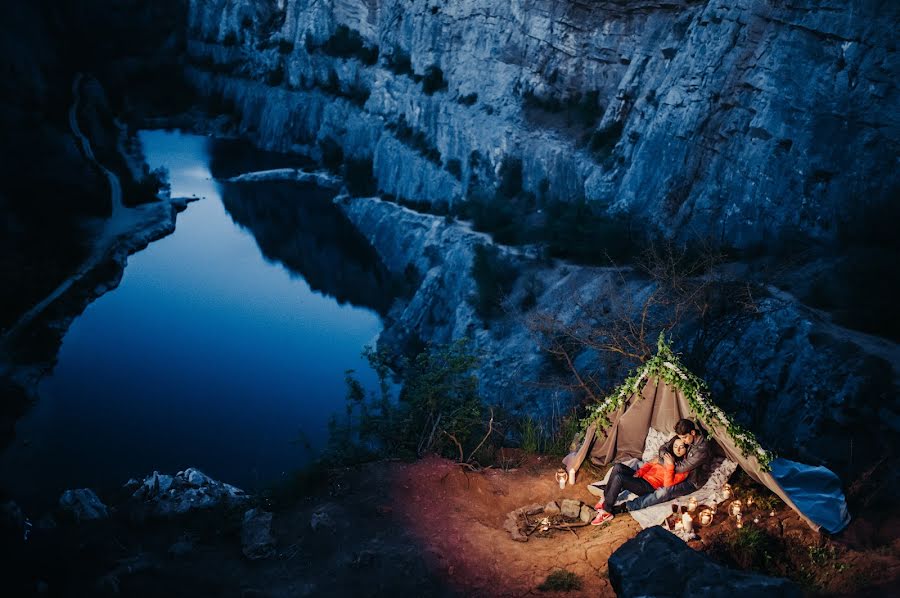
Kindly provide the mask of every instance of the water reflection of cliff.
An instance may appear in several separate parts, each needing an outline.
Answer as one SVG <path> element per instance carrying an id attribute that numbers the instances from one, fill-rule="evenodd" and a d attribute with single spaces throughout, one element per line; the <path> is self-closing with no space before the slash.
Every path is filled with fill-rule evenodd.
<path id="1" fill-rule="evenodd" d="M 334 193 L 314 186 L 288 182 L 267 182 L 263 183 L 227 183 L 222 186 L 222 200 L 227 211 L 235 222 L 252 232 L 262 253 L 268 260 L 281 263 L 292 272 L 303 276 L 312 289 L 334 297 L 336 301 L 371 308 L 383 316 L 400 288 L 398 282 L 392 278 L 373 249 L 331 201 Z"/>

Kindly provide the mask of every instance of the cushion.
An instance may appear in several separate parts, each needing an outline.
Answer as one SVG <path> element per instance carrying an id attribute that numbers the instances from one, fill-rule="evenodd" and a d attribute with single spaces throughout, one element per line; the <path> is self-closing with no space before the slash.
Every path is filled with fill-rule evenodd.
<path id="1" fill-rule="evenodd" d="M 648 429 L 648 433 L 645 441 L 644 450 L 641 458 L 644 463 L 648 462 L 658 457 L 659 448 L 666 442 L 674 436 L 674 434 L 666 434 L 654 429 L 652 427 Z"/>

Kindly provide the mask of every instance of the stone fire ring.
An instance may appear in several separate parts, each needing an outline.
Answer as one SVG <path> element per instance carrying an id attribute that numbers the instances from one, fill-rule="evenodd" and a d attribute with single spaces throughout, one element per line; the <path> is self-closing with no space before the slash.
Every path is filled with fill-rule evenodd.
<path id="1" fill-rule="evenodd" d="M 532 535 L 543 538 L 551 537 L 555 531 L 561 531 L 588 525 L 596 514 L 594 509 L 581 501 L 570 499 L 561 499 L 556 501 L 552 501 L 545 505 L 535 504 L 518 508 L 508 513 L 504 526 L 514 541 L 527 542 Z M 549 525 L 541 525 L 541 521 L 545 518 L 549 520 Z"/>

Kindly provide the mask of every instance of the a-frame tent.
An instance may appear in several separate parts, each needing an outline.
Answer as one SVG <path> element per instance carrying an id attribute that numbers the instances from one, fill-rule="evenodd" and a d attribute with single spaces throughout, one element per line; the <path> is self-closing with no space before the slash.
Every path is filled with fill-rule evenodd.
<path id="1" fill-rule="evenodd" d="M 679 361 L 661 335 L 657 355 L 641 365 L 633 375 L 611 395 L 590 410 L 584 439 L 577 451 L 568 455 L 563 461 L 567 468 L 578 469 L 589 454 L 593 463 L 601 465 L 641 456 L 649 428 L 674 435 L 674 426 L 683 417 L 697 422 L 715 442 L 727 458 L 738 464 L 750 477 L 767 487 L 798 513 L 813 529 L 836 533 L 845 528 L 850 520 L 839 478 L 826 467 L 810 466 L 774 456 L 759 445 L 752 433 L 742 428 L 712 402 L 704 382 L 689 372 Z"/>

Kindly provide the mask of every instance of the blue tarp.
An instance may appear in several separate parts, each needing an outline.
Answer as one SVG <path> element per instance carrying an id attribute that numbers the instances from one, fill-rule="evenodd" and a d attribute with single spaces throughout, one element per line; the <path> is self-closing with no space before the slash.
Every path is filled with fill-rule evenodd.
<path id="1" fill-rule="evenodd" d="M 802 513 L 808 518 L 828 532 L 834 534 L 844 529 L 851 521 L 840 480 L 831 470 L 821 466 L 812 466 L 781 458 L 777 458 L 770 463 L 770 473 Z"/>

